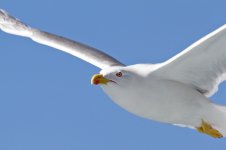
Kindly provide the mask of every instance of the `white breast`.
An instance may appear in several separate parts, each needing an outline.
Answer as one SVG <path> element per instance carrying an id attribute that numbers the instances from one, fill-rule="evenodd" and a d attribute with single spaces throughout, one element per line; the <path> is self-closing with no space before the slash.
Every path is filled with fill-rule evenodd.
<path id="1" fill-rule="evenodd" d="M 185 124 L 194 126 L 199 122 L 201 113 L 202 109 L 207 109 L 205 108 L 209 105 L 205 105 L 210 102 L 201 94 L 191 87 L 182 83 L 174 81 L 166 80 L 155 77 L 143 80 L 144 82 L 138 83 L 129 87 L 123 88 L 125 87 L 119 87 L 116 85 L 107 86 L 102 86 L 103 90 L 109 95 L 114 102 L 123 108 L 132 113 L 142 117 L 162 122 L 181 124 Z M 193 116 L 193 118 L 188 121 L 187 116 Z"/>

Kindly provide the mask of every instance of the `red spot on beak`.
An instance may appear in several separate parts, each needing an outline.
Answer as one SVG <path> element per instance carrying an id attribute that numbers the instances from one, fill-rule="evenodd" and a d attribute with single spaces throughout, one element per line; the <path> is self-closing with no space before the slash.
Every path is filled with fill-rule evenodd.
<path id="1" fill-rule="evenodd" d="M 104 75 L 100 74 L 96 74 L 95 76 L 94 74 L 91 80 L 91 83 L 96 85 L 101 84 L 101 85 L 106 84 L 111 81 L 106 78 L 102 76 Z"/>
<path id="2" fill-rule="evenodd" d="M 98 85 L 100 83 L 99 80 L 95 80 L 94 79 L 93 84 Z"/>

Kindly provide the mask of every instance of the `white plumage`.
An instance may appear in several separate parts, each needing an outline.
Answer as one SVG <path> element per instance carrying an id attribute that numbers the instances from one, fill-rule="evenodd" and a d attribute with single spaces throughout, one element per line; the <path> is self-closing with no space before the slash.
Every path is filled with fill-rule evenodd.
<path id="1" fill-rule="evenodd" d="M 226 59 L 225 61 L 226 55 L 226 24 L 218 29 L 199 40 L 177 55 L 165 62 L 163 67 L 160 69 L 164 75 L 171 78 L 184 83 L 192 84 L 208 97 L 214 94 L 217 90 L 218 84 L 224 80 L 224 74 L 226 71 Z"/>
<path id="2" fill-rule="evenodd" d="M 77 42 L 52 34 L 29 27 L 13 17 L 9 16 L 5 11 L 0 10 L 0 29 L 8 33 L 27 37 L 39 43 L 53 47 L 71 54 L 84 60 L 102 69 L 100 73 L 92 78 L 92 83 L 96 84 L 100 84 L 103 89 L 112 99 L 116 103 L 123 108 L 136 115 L 161 122 L 190 127 L 214 137 L 218 137 L 226 136 L 226 107 L 212 103 L 208 98 L 216 92 L 219 84 L 224 80 L 224 74 L 226 71 L 226 24 L 198 41 L 174 57 L 163 63 L 157 64 L 141 64 L 126 66 L 110 56 L 98 50 Z"/>

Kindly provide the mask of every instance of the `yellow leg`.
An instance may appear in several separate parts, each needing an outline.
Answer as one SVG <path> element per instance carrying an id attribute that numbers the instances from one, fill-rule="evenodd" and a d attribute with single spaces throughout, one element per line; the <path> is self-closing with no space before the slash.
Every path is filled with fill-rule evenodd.
<path id="1" fill-rule="evenodd" d="M 214 129 L 211 125 L 206 122 L 202 121 L 202 122 L 201 126 L 196 128 L 199 132 L 206 134 L 215 138 L 222 138 L 223 136 L 218 130 Z"/>

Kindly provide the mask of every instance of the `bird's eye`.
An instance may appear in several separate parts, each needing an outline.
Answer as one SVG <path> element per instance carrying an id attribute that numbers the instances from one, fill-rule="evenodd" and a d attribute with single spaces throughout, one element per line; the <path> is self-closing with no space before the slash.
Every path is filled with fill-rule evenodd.
<path id="1" fill-rule="evenodd" d="M 116 75 L 118 77 L 122 77 L 122 72 L 117 72 Z"/>

